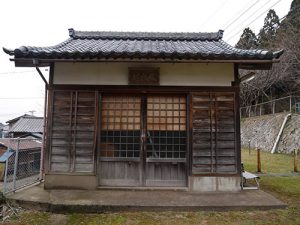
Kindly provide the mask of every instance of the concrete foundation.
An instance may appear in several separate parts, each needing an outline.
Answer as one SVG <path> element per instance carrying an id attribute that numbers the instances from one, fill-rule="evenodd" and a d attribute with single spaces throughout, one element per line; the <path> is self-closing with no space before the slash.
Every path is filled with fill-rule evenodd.
<path id="1" fill-rule="evenodd" d="M 230 210 L 263 209 L 273 209 L 286 207 L 286 204 L 278 200 L 272 196 L 260 190 L 251 190 L 236 192 L 222 192 L 196 193 L 184 191 L 158 190 L 142 190 L 138 191 L 132 190 L 71 190 L 67 189 L 57 190 L 45 190 L 42 184 L 21 190 L 6 196 L 8 200 L 13 201 L 20 205 L 21 207 L 33 210 L 40 210 L 58 213 L 94 213 L 124 211 L 190 211 L 209 210 L 219 210 L 226 211 Z"/>
<path id="2" fill-rule="evenodd" d="M 241 191 L 241 185 L 240 187 L 241 178 L 240 176 L 212 177 L 191 176 L 190 175 L 188 179 L 189 187 L 189 191 L 196 192 L 203 192 L 224 191 L 228 191 L 226 192 L 233 191 Z"/>
<path id="3" fill-rule="evenodd" d="M 91 190 L 95 190 L 97 187 L 97 177 L 94 175 L 80 175 L 60 174 L 46 174 L 45 177 L 45 181 L 44 185 L 45 189 L 78 189 Z"/>
<path id="4" fill-rule="evenodd" d="M 212 177 L 198 176 L 189 176 L 188 181 L 188 190 L 192 192 L 216 192 L 220 191 L 222 192 L 241 191 L 241 185 L 240 187 L 241 177 L 239 176 L 232 176 L 216 177 L 210 176 Z M 45 189 L 75 189 L 90 190 L 94 190 L 98 188 L 97 175 L 81 175 L 59 174 L 45 174 L 45 181 L 44 185 Z"/>

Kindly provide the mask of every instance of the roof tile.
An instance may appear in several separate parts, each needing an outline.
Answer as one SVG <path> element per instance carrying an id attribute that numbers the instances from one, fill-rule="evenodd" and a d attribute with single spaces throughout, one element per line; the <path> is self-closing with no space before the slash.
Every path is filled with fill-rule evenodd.
<path id="1" fill-rule="evenodd" d="M 20 132 L 37 133 L 43 133 L 43 118 L 41 117 L 33 117 L 35 116 L 28 117 L 24 116 L 26 117 L 21 117 L 9 130 L 9 132 Z"/>
<path id="2" fill-rule="evenodd" d="M 233 60 L 264 59 L 271 60 L 275 58 L 279 58 L 282 52 L 276 52 L 257 50 L 243 50 L 235 48 L 231 46 L 222 40 L 223 31 L 219 31 L 214 33 L 172 33 L 138 32 L 110 32 L 88 31 L 77 31 L 69 29 L 70 38 L 63 42 L 57 45 L 48 47 L 39 47 L 23 46 L 14 50 L 3 49 L 5 52 L 18 58 L 58 59 L 85 59 L 126 58 L 143 58 L 166 59 L 194 59 Z"/>
<path id="3" fill-rule="evenodd" d="M 0 144 L 4 145 L 5 146 L 10 149 L 15 150 L 19 147 L 19 150 L 29 150 L 40 149 L 42 146 L 42 140 L 40 139 L 29 139 L 31 138 L 24 139 L 20 139 L 19 146 L 18 145 L 18 140 L 16 139 L 4 138 L 0 138 Z"/>

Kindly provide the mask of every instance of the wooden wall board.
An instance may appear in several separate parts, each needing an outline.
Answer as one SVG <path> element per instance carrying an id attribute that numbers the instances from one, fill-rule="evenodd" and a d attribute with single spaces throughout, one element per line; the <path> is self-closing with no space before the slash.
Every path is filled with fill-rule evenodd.
<path id="1" fill-rule="evenodd" d="M 195 92 L 191 94 L 192 107 L 191 110 L 192 138 L 192 174 L 211 174 L 234 173 L 238 172 L 238 164 L 236 144 L 236 135 L 235 96 L 235 92 Z"/>

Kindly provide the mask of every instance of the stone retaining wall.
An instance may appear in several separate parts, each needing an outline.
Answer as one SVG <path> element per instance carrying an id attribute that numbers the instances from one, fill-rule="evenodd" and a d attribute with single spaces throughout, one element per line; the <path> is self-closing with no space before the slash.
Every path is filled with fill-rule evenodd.
<path id="1" fill-rule="evenodd" d="M 253 148 L 258 147 L 266 151 L 271 151 L 276 139 L 282 124 L 285 117 L 288 113 L 280 113 L 272 115 L 266 115 L 258 117 L 247 118 L 243 118 L 241 122 L 241 139 L 243 147 L 248 148 L 249 142 L 250 139 L 250 147 Z M 276 152 L 291 153 L 296 148 L 300 148 L 300 114 L 293 114 L 286 124 L 276 150 Z"/>

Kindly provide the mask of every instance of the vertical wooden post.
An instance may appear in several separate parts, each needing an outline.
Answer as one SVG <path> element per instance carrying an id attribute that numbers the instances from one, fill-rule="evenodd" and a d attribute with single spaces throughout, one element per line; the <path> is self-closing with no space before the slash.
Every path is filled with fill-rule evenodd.
<path id="1" fill-rule="evenodd" d="M 251 140 L 249 138 L 248 143 L 249 155 L 250 156 L 251 151 L 250 153 L 251 150 L 250 149 L 251 145 L 250 147 Z"/>
<path id="2" fill-rule="evenodd" d="M 249 106 L 249 119 L 251 116 L 251 106 Z"/>
<path id="3" fill-rule="evenodd" d="M 261 163 L 260 152 L 260 148 L 257 148 L 257 172 L 261 172 Z"/>
<path id="4" fill-rule="evenodd" d="M 262 114 L 262 104 L 260 104 L 260 117 Z"/>
<path id="5" fill-rule="evenodd" d="M 275 100 L 273 100 L 272 105 L 272 114 L 275 114 Z"/>
<path id="6" fill-rule="evenodd" d="M 294 172 L 298 172 L 298 149 L 295 149 L 294 152 Z"/>
<path id="7" fill-rule="evenodd" d="M 289 100 L 290 110 L 290 114 L 292 111 L 292 96 L 290 94 L 290 100 L 289 98 L 290 102 Z"/>
<path id="8" fill-rule="evenodd" d="M 243 114 L 242 113 L 243 108 L 240 108 L 240 117 L 241 119 Z"/>

